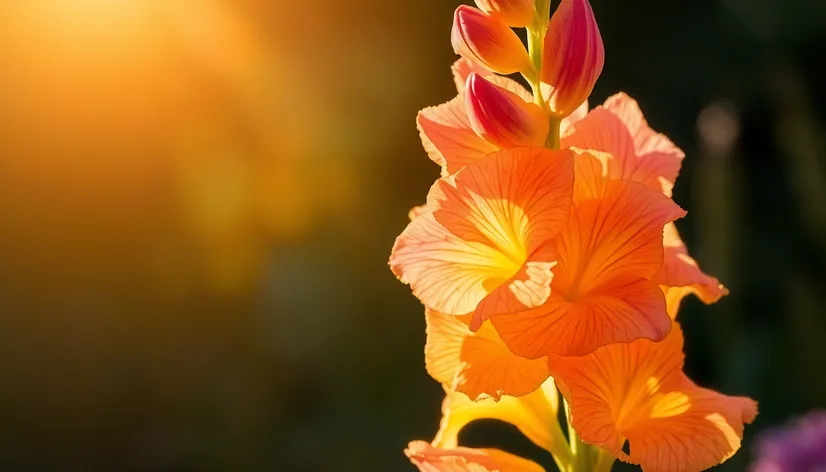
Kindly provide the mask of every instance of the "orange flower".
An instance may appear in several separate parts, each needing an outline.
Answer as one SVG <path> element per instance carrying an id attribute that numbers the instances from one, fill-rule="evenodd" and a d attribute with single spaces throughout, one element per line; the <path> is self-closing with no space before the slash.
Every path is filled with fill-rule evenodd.
<path id="1" fill-rule="evenodd" d="M 493 152 L 500 150 L 501 146 L 488 141 L 474 131 L 464 97 L 466 84 L 471 73 L 475 73 L 497 87 L 518 97 L 527 105 L 534 101 L 534 97 L 522 85 L 511 79 L 499 76 L 467 59 L 460 59 L 451 67 L 459 95 L 447 103 L 420 111 L 417 117 L 417 125 L 424 148 L 432 160 L 441 166 L 443 176 L 453 174 L 465 166 L 473 163 Z M 584 117 L 587 112 L 587 102 L 566 120 L 562 121 L 561 127 L 563 135 L 567 134 L 573 122 Z"/>
<path id="2" fill-rule="evenodd" d="M 745 397 L 730 397 L 697 386 L 683 374 L 682 333 L 676 322 L 671 333 L 664 341 L 656 343 L 641 339 L 630 344 L 615 344 L 603 347 L 584 357 L 549 357 L 549 368 L 570 407 L 570 423 L 583 441 L 606 449 L 622 460 L 641 465 L 644 471 L 688 472 L 706 469 L 724 461 L 736 452 L 740 445 L 744 423 L 750 423 L 757 414 L 757 403 Z M 622 446 L 627 439 L 630 449 L 630 454 L 623 453 Z"/>
<path id="3" fill-rule="evenodd" d="M 539 472 L 541 466 L 499 450 L 459 447 L 458 432 L 471 421 L 485 417 L 509 422 L 553 455 L 559 469 L 571 472 L 607 472 L 616 458 L 639 464 L 646 470 L 688 472 L 708 468 L 729 458 L 740 446 L 743 429 L 756 415 L 756 402 L 744 397 L 730 397 L 697 386 L 683 374 L 682 333 L 675 320 L 681 299 L 690 292 L 710 304 L 728 292 L 715 278 L 702 272 L 679 237 L 674 221 L 686 214 L 670 197 L 684 154 L 668 138 L 650 129 L 636 102 L 623 93 L 614 96 L 588 114 L 586 101 L 602 69 L 605 52 L 588 0 L 563 0 L 548 25 L 549 1 L 476 0 L 482 11 L 464 6 L 457 9 L 452 36 L 455 51 L 464 56 L 452 68 L 458 94 L 451 102 L 419 112 L 417 123 L 426 152 L 442 167 L 442 177 L 432 186 L 425 205 L 410 210 L 411 223 L 397 239 L 390 258 L 391 269 L 424 304 L 427 327 L 425 362 L 428 373 L 447 388 L 441 427 L 432 443 L 413 441 L 405 452 L 414 464 L 426 472 Z M 567 402 L 569 440 L 557 422 L 558 398 L 555 380 Z M 534 92 L 493 73 L 522 73 Z M 527 26 L 528 53 L 508 26 Z M 627 440 L 631 452 L 622 452 Z"/>
<path id="4" fill-rule="evenodd" d="M 573 188 L 573 154 L 569 151 L 556 151 L 540 148 L 513 148 L 494 153 L 451 176 L 438 180 L 430 190 L 426 211 L 414 219 L 397 239 L 390 258 L 391 268 L 400 280 L 410 285 L 415 295 L 428 307 L 447 314 L 460 315 L 476 311 L 476 318 L 481 320 L 493 313 L 514 311 L 540 305 L 548 298 L 555 256 L 547 244 L 562 228 L 568 216 Z"/>
<path id="5" fill-rule="evenodd" d="M 588 152 L 577 156 L 575 196 L 569 220 L 551 245 L 558 255 L 550 295 L 544 304 L 533 309 L 494 316 L 491 321 L 507 345 L 517 355 L 533 359 L 553 353 L 561 355 L 584 355 L 606 344 L 627 343 L 639 338 L 661 341 L 672 329 L 663 293 L 651 279 L 659 270 L 663 261 L 663 226 L 686 213 L 661 193 L 636 182 L 625 180 L 611 181 L 604 173 L 601 160 Z"/>
<path id="6" fill-rule="evenodd" d="M 611 154 L 604 160 L 608 179 L 625 179 L 637 181 L 670 196 L 685 154 L 665 136 L 652 130 L 648 125 L 636 101 L 621 92 L 609 98 L 603 106 L 598 107 L 572 125 L 571 131 L 562 139 L 562 146 L 596 150 Z M 662 269 L 652 278 L 666 291 L 670 313 L 675 313 L 683 297 L 693 292 L 704 302 L 708 304 L 716 302 L 729 291 L 716 279 L 702 272 L 695 260 L 691 258 L 674 225 L 669 223 L 665 228 L 664 237 L 665 254 Z"/>

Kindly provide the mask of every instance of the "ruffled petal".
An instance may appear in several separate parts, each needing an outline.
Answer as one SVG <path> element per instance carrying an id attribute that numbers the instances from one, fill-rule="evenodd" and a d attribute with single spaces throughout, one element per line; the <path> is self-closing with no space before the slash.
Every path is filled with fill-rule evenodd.
<path id="1" fill-rule="evenodd" d="M 428 196 L 428 211 L 414 219 L 396 241 L 390 260 L 391 268 L 400 280 L 411 285 L 414 293 L 427 306 L 439 312 L 458 315 L 473 312 L 482 300 L 492 292 L 499 290 L 494 296 L 497 302 L 484 305 L 490 310 L 503 306 L 531 307 L 545 300 L 536 298 L 539 286 L 550 284 L 552 261 L 538 259 L 547 256 L 547 252 L 537 250 L 557 234 L 568 218 L 573 185 L 573 154 L 569 151 L 553 151 L 542 148 L 513 148 L 495 153 L 452 176 L 441 179 L 434 184 Z M 490 312 L 480 311 L 474 316 L 476 329 Z M 525 287 L 529 287 L 532 297 L 525 296 Z"/>
<path id="2" fill-rule="evenodd" d="M 559 262 L 553 270 L 554 276 L 548 301 L 538 308 L 494 316 L 493 323 L 507 346 L 517 355 L 528 358 L 537 358 L 552 353 L 563 355 L 584 355 L 605 344 L 632 341 L 641 337 L 659 341 L 669 332 L 670 322 L 663 294 L 656 284 L 648 279 L 660 269 L 663 255 L 662 234 L 664 224 L 684 215 L 683 211 L 667 197 L 636 182 L 624 181 L 607 181 L 596 193 L 599 197 L 575 202 L 569 222 L 554 242 Z"/>
<path id="3" fill-rule="evenodd" d="M 575 302 L 568 301 L 561 295 L 552 293 L 548 301 L 540 307 L 515 314 L 495 316 L 491 319 L 495 328 L 511 351 L 526 358 L 535 359 L 551 353 L 574 356 L 587 354 L 604 345 L 615 343 L 628 343 L 640 338 L 662 340 L 671 329 L 671 321 L 667 314 L 666 303 L 662 292 L 658 286 L 645 279 L 627 279 L 617 278 L 601 287 L 594 288 Z"/>
<path id="4" fill-rule="evenodd" d="M 631 446 L 630 455 L 624 460 L 641 465 L 644 470 L 686 472 L 704 470 L 727 460 L 740 448 L 744 425 L 752 422 L 757 415 L 757 403 L 750 398 L 727 396 L 714 391 L 698 387 L 682 374 L 681 387 L 653 399 L 649 416 L 626 433 Z"/>
<path id="5" fill-rule="evenodd" d="M 438 106 L 426 108 L 419 112 L 417 119 L 417 127 L 425 150 L 433 161 L 442 167 L 442 176 L 455 173 L 467 165 L 478 161 L 499 148 L 480 137 L 471 128 L 463 98 L 458 96 L 448 102 Z"/>
<path id="6" fill-rule="evenodd" d="M 474 333 L 468 327 L 469 317 L 446 315 L 426 309 L 427 339 L 425 350 L 426 369 L 432 377 L 443 384 L 452 385 L 454 389 L 474 400 L 478 400 L 490 397 L 498 400 L 503 395 L 522 396 L 537 390 L 548 378 L 547 363 L 545 359 L 530 360 L 519 357 L 510 352 L 489 322 L 482 325 L 481 329 Z"/>
<path id="7" fill-rule="evenodd" d="M 559 265 L 555 270 L 554 289 L 560 289 L 566 298 L 573 301 L 580 295 L 586 294 L 592 287 L 598 287 L 613 278 L 627 276 L 650 279 L 660 268 L 663 261 L 662 235 L 664 226 L 668 223 L 684 216 L 685 212 L 670 199 L 638 183 L 629 181 L 611 181 L 606 183 L 600 197 L 576 202 L 569 221 L 556 240 L 556 247 L 559 254 Z"/>
<path id="8" fill-rule="evenodd" d="M 704 470 L 725 460 L 739 448 L 744 423 L 750 423 L 756 414 L 756 403 L 743 397 L 730 397 L 696 386 L 683 375 L 682 333 L 676 323 L 671 333 L 664 341 L 657 343 L 642 339 L 629 344 L 614 344 L 603 347 L 584 357 L 549 356 L 549 367 L 570 406 L 570 421 L 583 441 L 608 449 L 618 458 L 641 465 L 643 470 L 684 472 Z M 627 438 L 630 448 L 630 455 L 623 454 L 622 447 Z"/>
<path id="9" fill-rule="evenodd" d="M 571 133 L 563 136 L 562 147 L 574 147 L 597 150 L 612 154 L 614 158 L 609 166 L 608 175 L 610 179 L 628 179 L 641 182 L 670 196 L 671 191 L 680 169 L 684 153 L 663 135 L 655 132 L 648 126 L 636 101 L 622 93 L 609 98 L 604 105 L 593 110 L 584 118 L 576 122 Z"/>
<path id="10" fill-rule="evenodd" d="M 553 434 L 562 435 L 558 428 L 557 415 L 559 398 L 553 380 L 549 379 L 539 388 L 530 394 L 519 397 L 504 396 L 498 401 L 487 399 L 473 402 L 462 393 L 446 388 L 446 396 L 442 406 L 443 417 L 433 445 L 442 448 L 453 448 L 457 446 L 459 432 L 471 422 L 482 419 L 493 419 L 509 423 L 515 426 L 531 441 L 552 453 L 556 453 L 560 443 L 559 438 Z M 558 429 L 553 429 L 554 424 Z"/>
<path id="11" fill-rule="evenodd" d="M 460 447 L 449 449 L 443 449 L 437 448 L 423 441 L 412 441 L 404 452 L 415 466 L 422 472 L 544 472 L 542 467 L 531 461 L 497 449 L 476 449 Z"/>
<path id="12" fill-rule="evenodd" d="M 410 285 L 414 293 L 424 304 L 444 313 L 457 314 L 472 312 L 481 300 L 491 292 L 488 286 L 490 281 L 505 280 L 512 275 L 512 271 L 503 262 L 501 252 L 481 242 L 467 241 L 456 236 L 436 221 L 432 212 L 425 212 L 414 219 L 397 239 L 390 260 L 390 266 L 394 273 L 402 282 Z"/>
<path id="13" fill-rule="evenodd" d="M 621 92 L 608 98 L 604 104 L 604 108 L 617 116 L 627 127 L 634 140 L 635 149 L 638 154 L 643 155 L 656 152 L 661 153 L 677 163 L 677 170 L 679 170 L 679 163 L 684 157 L 684 153 L 670 140 L 666 136 L 651 129 L 646 120 L 639 106 L 638 102 L 626 94 Z M 669 179 L 673 183 L 675 179 Z"/>
<path id="14" fill-rule="evenodd" d="M 485 304 L 487 308 L 516 305 L 525 307 L 545 301 L 524 295 L 523 285 L 532 288 L 549 283 L 552 261 L 538 259 L 548 254 L 538 249 L 557 234 L 568 218 L 573 185 L 573 154 L 569 151 L 553 151 L 542 148 L 512 148 L 495 153 L 452 176 L 441 179 L 432 187 L 428 197 L 428 207 L 432 212 L 415 218 L 397 240 L 390 261 L 391 268 L 402 281 L 410 284 L 414 292 L 427 307 L 448 314 L 463 314 L 473 312 L 485 296 L 497 290 L 495 303 Z M 489 312 L 476 312 L 474 329 L 478 328 Z"/>
<path id="15" fill-rule="evenodd" d="M 682 299 L 692 292 L 705 303 L 709 304 L 717 302 L 721 297 L 728 294 L 728 289 L 721 284 L 719 280 L 704 273 L 694 259 L 689 256 L 687 248 L 679 236 L 676 226 L 672 223 L 667 225 L 664 230 L 664 262 L 662 267 L 652 280 L 664 287 L 669 306 L 669 313 L 675 316 Z"/>

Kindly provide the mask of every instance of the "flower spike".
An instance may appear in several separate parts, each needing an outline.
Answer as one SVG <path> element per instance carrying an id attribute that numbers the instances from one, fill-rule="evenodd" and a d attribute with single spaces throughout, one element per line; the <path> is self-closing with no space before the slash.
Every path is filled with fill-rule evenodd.
<path id="1" fill-rule="evenodd" d="M 591 7 L 588 0 L 562 0 L 551 21 L 544 45 L 544 56 L 541 74 L 541 80 L 552 87 L 548 99 L 552 112 L 563 117 L 567 116 L 575 110 L 588 98 L 603 68 L 604 60 L 604 49 L 602 39 Z"/>
<path id="2" fill-rule="evenodd" d="M 549 367 L 561 392 L 570 405 L 570 422 L 584 442 L 605 448 L 621 460 L 641 465 L 644 471 L 661 471 L 688 472 L 704 470 L 725 461 L 739 449 L 744 425 L 752 422 L 757 413 L 757 403 L 748 398 L 728 396 L 697 386 L 683 372 L 683 335 L 676 322 L 669 337 L 658 344 L 642 339 L 630 344 L 612 344 L 583 357 L 549 357 Z M 621 450 L 626 439 L 631 452 L 627 454 Z"/>
<path id="3" fill-rule="evenodd" d="M 504 23 L 492 17 L 477 9 L 464 5 L 460 5 L 455 12 L 451 40 L 455 53 L 477 62 L 492 71 L 505 75 L 518 72 L 533 75 L 533 67 L 526 51 L 517 35 Z"/>
<path id="4" fill-rule="evenodd" d="M 535 15 L 534 0 L 474 0 L 479 9 L 498 19 L 512 27 L 524 27 L 529 25 L 533 20 Z"/>
<path id="5" fill-rule="evenodd" d="M 457 95 L 446 103 L 420 110 L 416 122 L 424 150 L 441 168 L 441 176 L 431 188 L 425 205 L 411 209 L 409 225 L 395 241 L 389 262 L 392 271 L 424 305 L 426 335 L 425 369 L 446 391 L 440 426 L 432 442 L 412 441 L 404 453 L 421 472 L 544 472 L 540 465 L 497 449 L 462 448 L 460 433 L 470 422 L 491 418 L 513 424 L 528 439 L 551 454 L 558 469 L 571 472 L 608 472 L 616 459 L 641 465 L 643 472 L 698 472 L 726 460 L 739 449 L 744 427 L 757 415 L 757 403 L 747 397 L 731 397 L 697 386 L 683 373 L 683 336 L 676 318 L 681 299 L 691 293 L 707 304 L 717 301 L 729 291 L 715 278 L 703 272 L 680 238 L 675 221 L 686 214 L 671 197 L 684 155 L 675 143 L 649 126 L 636 100 L 620 92 L 589 112 L 588 99 L 604 65 L 603 43 L 589 0 L 560 0 L 552 17 L 550 0 L 474 0 L 477 7 L 461 6 L 455 11 L 451 40 L 459 59 L 450 67 Z M 560 392 L 565 399 L 568 439 L 557 419 Z M 526 27 L 526 46 L 511 28 Z M 531 90 L 506 76 L 518 72 Z"/>
<path id="6" fill-rule="evenodd" d="M 542 109 L 534 103 L 528 103 L 516 94 L 493 84 L 476 73 L 468 75 L 465 98 L 471 126 L 475 132 L 489 142 L 504 148 L 522 146 L 542 146 L 549 131 L 549 123 Z"/>

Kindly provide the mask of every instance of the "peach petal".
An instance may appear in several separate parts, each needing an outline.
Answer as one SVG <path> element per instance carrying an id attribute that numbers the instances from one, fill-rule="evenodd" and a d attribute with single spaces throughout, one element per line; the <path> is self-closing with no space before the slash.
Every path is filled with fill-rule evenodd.
<path id="1" fill-rule="evenodd" d="M 730 397 L 698 387 L 683 374 L 682 333 L 677 325 L 663 342 L 656 343 L 641 339 L 630 344 L 607 345 L 583 357 L 549 356 L 549 367 L 570 407 L 570 421 L 582 440 L 607 449 L 620 459 L 641 465 L 644 471 L 667 471 L 686 472 L 703 470 L 730 458 L 739 447 L 744 423 L 752 422 L 757 412 L 755 402 L 745 397 Z M 621 449 L 627 438 L 631 453 L 627 455 Z"/>
<path id="2" fill-rule="evenodd" d="M 426 306 L 443 313 L 457 315 L 473 312 L 484 298 L 518 273 L 546 281 L 550 280 L 537 263 L 554 262 L 537 260 L 538 249 L 558 233 L 568 218 L 573 186 L 573 154 L 569 151 L 554 151 L 542 148 L 511 148 L 492 154 L 452 176 L 442 178 L 434 184 L 428 196 L 427 211 L 414 219 L 397 239 L 390 260 L 391 268 L 400 280 L 411 285 L 414 293 Z M 477 313 L 481 320 L 485 320 L 486 313 Z M 522 265 L 531 262 L 527 270 L 522 271 Z M 516 301 L 525 302 L 513 294 Z"/>
<path id="3" fill-rule="evenodd" d="M 463 98 L 458 96 L 443 105 L 427 108 L 419 112 L 417 119 L 417 125 L 423 145 L 430 158 L 442 167 L 442 175 L 446 176 L 454 173 L 468 165 L 478 161 L 487 155 L 501 148 L 488 142 L 473 131 L 469 121 Z"/>
<path id="4" fill-rule="evenodd" d="M 546 359 L 530 360 L 519 357 L 510 352 L 489 322 L 484 324 L 478 331 L 473 332 L 468 328 L 469 317 L 446 315 L 426 309 L 427 333 L 427 340 L 425 348 L 425 356 L 427 371 L 432 377 L 441 383 L 452 386 L 455 390 L 464 394 L 474 401 L 490 398 L 498 400 L 504 395 L 516 397 L 526 395 L 538 389 L 548 378 Z"/>

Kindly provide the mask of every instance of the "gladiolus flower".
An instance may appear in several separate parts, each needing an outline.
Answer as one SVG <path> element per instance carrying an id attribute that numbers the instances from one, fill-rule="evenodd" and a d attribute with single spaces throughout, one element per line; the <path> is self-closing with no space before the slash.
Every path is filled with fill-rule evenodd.
<path id="1" fill-rule="evenodd" d="M 549 122 L 543 110 L 535 104 L 527 102 L 517 94 L 491 83 L 476 73 L 472 73 L 468 76 L 465 97 L 466 105 L 472 129 L 481 137 L 490 143 L 500 147 L 541 146 L 544 142 L 549 130 Z"/>
<path id="2" fill-rule="evenodd" d="M 652 130 L 645 119 L 636 101 L 623 93 L 608 98 L 603 106 L 598 107 L 572 125 L 570 133 L 562 139 L 562 146 L 595 150 L 610 154 L 605 161 L 607 177 L 613 180 L 634 180 L 670 196 L 685 154 L 665 136 Z M 669 223 L 664 230 L 664 262 L 661 269 L 652 279 L 666 290 L 669 311 L 674 317 L 682 298 L 690 293 L 694 293 L 704 302 L 708 304 L 716 302 L 729 291 L 716 279 L 702 272 L 695 260 L 691 258 L 674 225 Z"/>
<path id="3" fill-rule="evenodd" d="M 428 196 L 427 211 L 414 219 L 396 241 L 390 259 L 391 267 L 400 280 L 411 285 L 414 293 L 428 307 L 447 314 L 460 315 L 476 311 L 476 318 L 481 320 L 493 312 L 506 312 L 537 306 L 545 301 L 549 294 L 555 256 L 546 243 L 561 230 L 568 216 L 573 188 L 573 154 L 569 151 L 556 151 L 540 148 L 513 148 L 497 152 L 459 171 L 456 175 L 443 178 L 435 183 Z"/>
<path id="4" fill-rule="evenodd" d="M 561 392 L 570 405 L 570 423 L 584 442 L 607 449 L 619 459 L 641 465 L 644 471 L 686 472 L 703 470 L 722 462 L 739 450 L 744 424 L 752 422 L 757 413 L 757 403 L 745 397 L 730 397 L 697 386 L 683 374 L 682 333 L 677 323 L 664 341 L 657 343 L 642 339 L 629 344 L 614 344 L 603 347 L 584 357 L 549 357 L 549 368 Z M 630 455 L 622 451 L 625 440 L 629 443 Z"/>
<path id="5" fill-rule="evenodd" d="M 667 138 L 651 129 L 635 101 L 620 93 L 589 113 L 587 100 L 605 62 L 602 41 L 588 0 L 563 0 L 548 25 L 535 14 L 546 15 L 550 3 L 515 0 L 476 0 L 480 10 L 465 6 L 457 8 L 452 36 L 455 51 L 464 57 L 451 67 L 459 95 L 445 104 L 421 110 L 416 120 L 425 151 L 442 167 L 442 176 L 431 188 L 425 205 L 411 209 L 409 225 L 395 241 L 389 263 L 394 273 L 424 303 L 427 328 L 425 359 L 426 371 L 447 389 L 441 426 L 433 442 L 413 441 L 405 452 L 418 469 L 428 472 L 541 472 L 541 466 L 499 450 L 465 448 L 458 444 L 458 432 L 474 419 L 491 418 L 509 422 L 553 455 L 559 469 L 574 472 L 607 472 L 616 458 L 642 465 L 643 471 L 694 472 L 720 463 L 739 450 L 744 425 L 755 419 L 757 403 L 745 397 L 730 397 L 697 386 L 683 374 L 682 333 L 676 319 L 681 299 L 691 292 L 711 304 L 728 292 L 718 280 L 702 272 L 680 238 L 674 222 L 686 214 L 670 197 L 685 154 Z M 556 420 L 558 397 L 555 382 L 567 402 L 569 441 Z M 497 73 L 522 72 L 534 93 Z M 527 25 L 528 54 L 509 26 Z"/>
<path id="6" fill-rule="evenodd" d="M 541 80 L 553 87 L 549 95 L 549 102 L 552 112 L 562 117 L 569 115 L 588 98 L 602 70 L 604 63 L 604 50 L 601 36 L 592 10 L 588 0 L 562 0 L 551 20 L 544 44 L 544 56 L 541 74 Z"/>
<path id="7" fill-rule="evenodd" d="M 558 265 L 554 267 L 551 294 L 543 305 L 532 309 L 493 316 L 492 323 L 509 348 L 518 355 L 533 359 L 553 353 L 561 355 L 583 355 L 609 343 L 627 343 L 639 338 L 660 341 L 668 334 L 671 324 L 663 294 L 657 284 L 650 280 L 659 270 L 663 261 L 663 226 L 686 213 L 664 195 L 639 183 L 625 180 L 611 181 L 598 172 L 589 175 L 584 172 L 592 163 L 601 166 L 597 158 L 585 152 L 577 157 L 577 172 L 574 202 L 569 220 L 552 245 L 558 254 Z"/>
<path id="8" fill-rule="evenodd" d="M 455 52 L 463 57 L 477 62 L 492 71 L 506 75 L 518 72 L 532 74 L 533 67 L 526 51 L 520 39 L 508 25 L 492 17 L 477 9 L 462 4 L 455 12 L 451 40 Z"/>
<path id="9" fill-rule="evenodd" d="M 534 4 L 536 0 L 474 0 L 478 7 L 483 11 L 512 27 L 523 27 L 528 25 L 533 21 L 535 14 Z"/>

